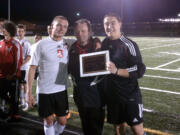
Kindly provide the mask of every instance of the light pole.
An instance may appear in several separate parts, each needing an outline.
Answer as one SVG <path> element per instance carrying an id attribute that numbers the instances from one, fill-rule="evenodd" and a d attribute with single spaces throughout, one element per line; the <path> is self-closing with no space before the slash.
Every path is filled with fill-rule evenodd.
<path id="1" fill-rule="evenodd" d="M 8 21 L 10 21 L 10 0 L 8 0 Z"/>

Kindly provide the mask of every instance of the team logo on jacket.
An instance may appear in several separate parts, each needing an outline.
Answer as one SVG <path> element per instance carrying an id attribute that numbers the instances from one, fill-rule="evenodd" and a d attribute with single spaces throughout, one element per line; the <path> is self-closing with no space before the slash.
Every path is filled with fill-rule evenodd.
<path id="1" fill-rule="evenodd" d="M 64 56 L 63 51 L 62 49 L 57 49 L 57 55 L 60 59 L 61 58 Z"/>

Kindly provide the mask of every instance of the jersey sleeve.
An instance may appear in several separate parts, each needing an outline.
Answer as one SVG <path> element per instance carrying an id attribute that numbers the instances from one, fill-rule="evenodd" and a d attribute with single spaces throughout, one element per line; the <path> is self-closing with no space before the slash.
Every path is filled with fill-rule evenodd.
<path id="1" fill-rule="evenodd" d="M 140 78 L 144 75 L 146 68 L 145 64 L 143 63 L 141 54 L 139 49 L 136 43 L 134 42 L 132 42 L 132 46 L 130 48 L 129 46 L 128 57 L 128 65 L 129 65 L 127 69 L 129 73 L 129 77 L 132 78 L 136 78 L 136 79 Z"/>

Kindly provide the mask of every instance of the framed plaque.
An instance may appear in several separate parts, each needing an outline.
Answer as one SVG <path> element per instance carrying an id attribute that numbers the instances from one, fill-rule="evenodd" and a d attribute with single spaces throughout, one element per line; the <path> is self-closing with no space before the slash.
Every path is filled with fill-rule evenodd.
<path id="1" fill-rule="evenodd" d="M 106 74 L 110 74 L 110 72 L 106 70 L 106 62 L 110 61 L 109 60 L 109 51 L 101 51 L 99 52 L 95 52 L 86 54 L 82 54 L 79 56 L 80 62 L 80 76 L 82 77 L 93 76 Z"/>

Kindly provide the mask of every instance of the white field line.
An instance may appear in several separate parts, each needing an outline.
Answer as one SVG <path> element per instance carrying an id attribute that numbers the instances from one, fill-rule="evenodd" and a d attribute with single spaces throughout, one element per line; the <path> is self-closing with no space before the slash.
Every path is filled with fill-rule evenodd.
<path id="1" fill-rule="evenodd" d="M 177 60 L 174 60 L 170 62 L 160 65 L 154 68 L 160 68 L 168 65 L 176 62 L 180 61 L 180 59 L 175 59 Z"/>
<path id="2" fill-rule="evenodd" d="M 160 40 L 156 42 L 162 42 L 175 41 L 180 41 L 180 39 L 169 39 L 165 40 Z"/>
<path id="3" fill-rule="evenodd" d="M 161 40 L 157 42 L 161 42 L 174 41 L 180 41 L 180 39 L 169 39 L 165 40 Z"/>
<path id="4" fill-rule="evenodd" d="M 175 55 L 180 56 L 180 53 L 176 53 L 175 51 L 175 53 L 165 52 L 159 52 L 164 54 Z"/>
<path id="5" fill-rule="evenodd" d="M 180 78 L 174 78 L 170 77 L 158 76 L 148 75 L 144 75 L 144 77 L 157 78 L 163 79 L 174 80 L 180 80 Z"/>
<path id="6" fill-rule="evenodd" d="M 21 116 L 20 117 L 20 118 L 26 120 L 37 124 L 44 125 L 42 122 L 35 120 L 32 119 L 27 117 Z"/>
<path id="7" fill-rule="evenodd" d="M 169 46 L 180 45 L 180 43 L 175 43 L 177 44 L 169 44 L 160 46 L 156 46 L 147 48 L 144 48 L 140 49 L 141 51 L 146 50 L 158 48 L 165 47 Z"/>
<path id="8" fill-rule="evenodd" d="M 43 122 L 42 122 L 35 120 L 31 119 L 27 117 L 20 116 L 20 118 L 28 121 L 42 125 L 44 125 Z M 80 133 L 70 130 L 66 129 L 64 129 L 64 131 L 75 135 L 82 135 Z"/>
<path id="9" fill-rule="evenodd" d="M 158 68 L 146 67 L 146 69 L 151 70 L 162 71 L 175 72 L 180 72 L 180 69 L 175 70 L 177 69 L 170 69 L 162 68 Z"/>
<path id="10" fill-rule="evenodd" d="M 71 130 L 65 129 L 64 130 L 64 131 L 75 135 L 83 135 L 79 133 Z"/>
<path id="11" fill-rule="evenodd" d="M 175 38 L 171 39 L 166 39 L 168 40 L 164 39 L 160 40 L 156 38 L 157 39 L 152 38 L 154 39 L 150 38 L 142 38 L 144 39 L 133 38 L 129 37 L 132 39 L 137 42 L 138 41 L 147 41 L 151 40 L 152 41 L 156 41 L 157 44 L 157 42 L 161 42 L 174 41 L 180 41 L 180 39 L 173 39 Z"/>
<path id="12" fill-rule="evenodd" d="M 154 110 L 150 110 L 150 109 L 143 108 L 143 111 L 146 112 L 156 112 Z"/>
<path id="13" fill-rule="evenodd" d="M 144 87 L 139 87 L 144 90 L 153 91 L 165 93 L 171 94 L 180 95 L 180 92 L 174 92 L 166 90 L 157 89 Z"/>

